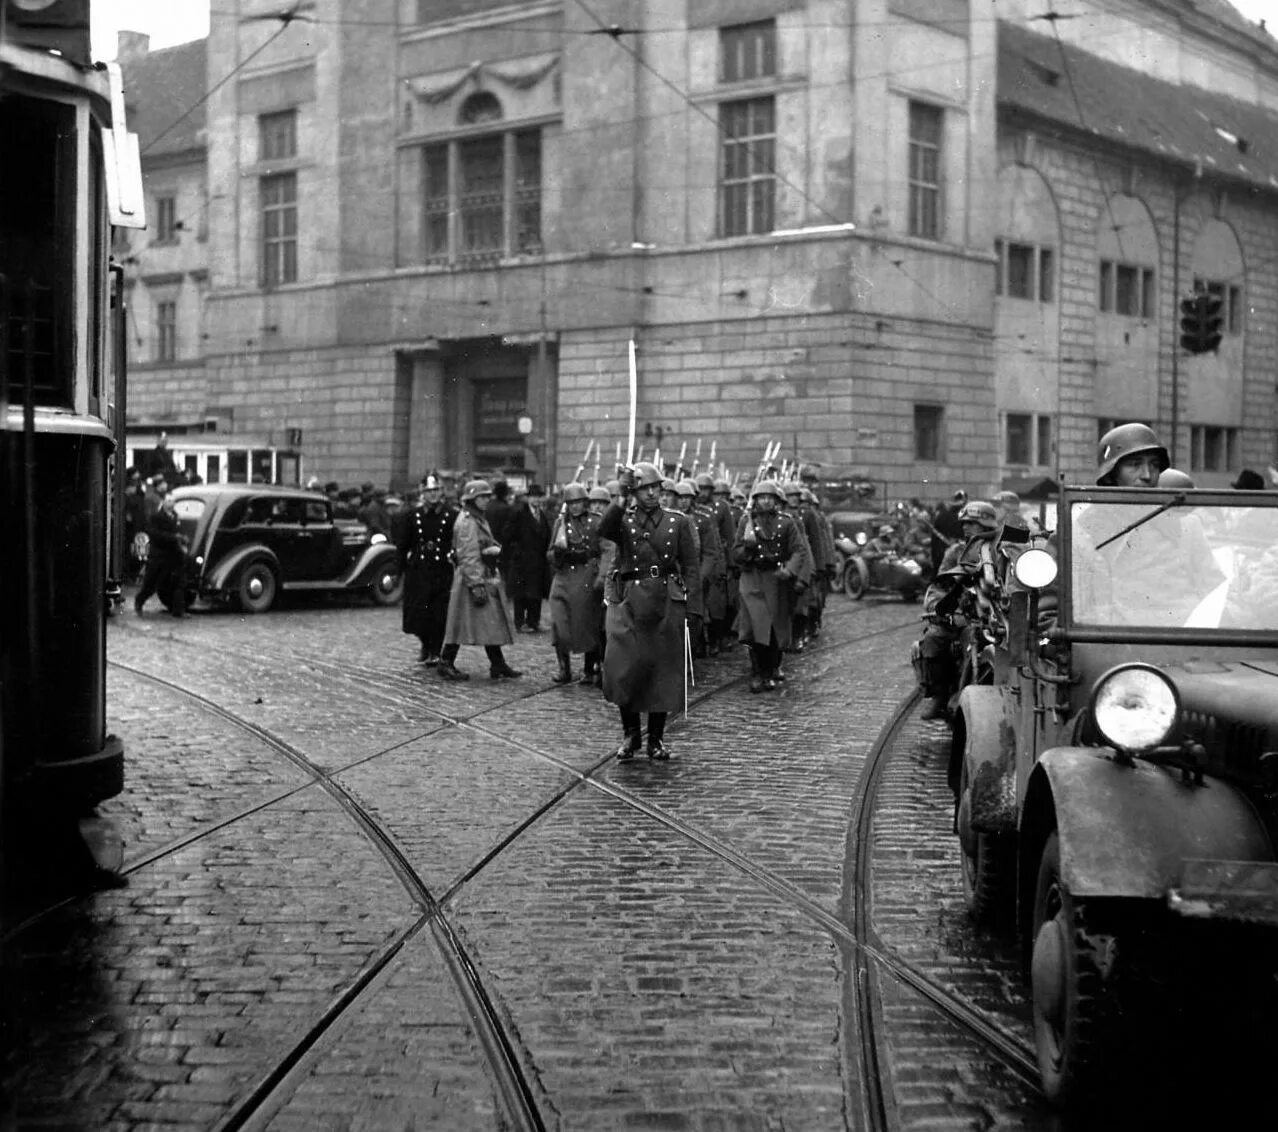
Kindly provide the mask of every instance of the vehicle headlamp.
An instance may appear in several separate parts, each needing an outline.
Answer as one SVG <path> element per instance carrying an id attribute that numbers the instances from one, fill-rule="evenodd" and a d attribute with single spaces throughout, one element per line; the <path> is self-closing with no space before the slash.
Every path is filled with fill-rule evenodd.
<path id="1" fill-rule="evenodd" d="M 378 545 L 387 542 L 388 540 L 386 535 L 379 532 L 373 534 L 370 539 L 370 545 Z"/>
<path id="2" fill-rule="evenodd" d="M 1013 569 L 1017 581 L 1027 588 L 1040 590 L 1045 588 L 1055 580 L 1057 573 L 1057 562 L 1048 551 L 1036 548 L 1026 549 L 1016 560 Z"/>
<path id="3" fill-rule="evenodd" d="M 858 546 L 865 546 L 868 542 L 868 535 L 863 531 L 858 531 L 855 536 L 855 541 Z"/>
<path id="4" fill-rule="evenodd" d="M 1173 682 L 1160 670 L 1149 665 L 1133 664 L 1115 667 L 1102 675 L 1093 688 L 1091 699 L 1091 714 L 1096 727 L 1105 742 L 1122 751 L 1140 751 L 1154 748 L 1165 741 L 1176 725 L 1180 711 L 1179 695 Z"/>

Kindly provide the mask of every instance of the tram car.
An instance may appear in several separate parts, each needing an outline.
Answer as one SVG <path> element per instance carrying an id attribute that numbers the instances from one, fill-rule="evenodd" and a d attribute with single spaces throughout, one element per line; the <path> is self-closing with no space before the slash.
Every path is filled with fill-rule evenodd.
<path id="1" fill-rule="evenodd" d="M 111 226 L 144 227 L 137 136 L 127 134 L 119 69 L 90 62 L 88 0 L 0 0 L 0 226 L 0 523 L 6 547 L 0 558 L 0 837 L 6 913 L 22 903 L 21 894 L 79 887 L 111 875 L 91 850 L 94 807 L 122 790 L 125 757 L 120 740 L 106 733 L 106 619 L 121 537 L 111 510 L 122 497 L 114 456 L 125 410 L 122 277 L 110 262 Z"/>

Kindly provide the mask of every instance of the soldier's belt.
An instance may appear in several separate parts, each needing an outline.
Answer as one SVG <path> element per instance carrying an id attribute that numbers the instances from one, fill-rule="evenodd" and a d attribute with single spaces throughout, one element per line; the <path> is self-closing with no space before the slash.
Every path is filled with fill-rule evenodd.
<path id="1" fill-rule="evenodd" d="M 643 579 L 656 579 L 674 575 L 678 571 L 672 568 L 654 565 L 649 567 L 627 571 L 619 571 L 616 575 L 617 580 L 621 582 Z"/>

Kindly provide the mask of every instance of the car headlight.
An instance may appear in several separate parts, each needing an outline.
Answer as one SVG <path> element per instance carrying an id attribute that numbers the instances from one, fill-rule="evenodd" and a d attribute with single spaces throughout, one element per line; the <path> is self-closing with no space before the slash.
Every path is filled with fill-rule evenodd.
<path id="1" fill-rule="evenodd" d="M 1176 725 L 1181 710 L 1176 686 L 1162 671 L 1149 665 L 1135 664 L 1119 666 L 1108 671 L 1097 680 L 1091 695 L 1092 717 L 1102 738 L 1117 749 L 1132 751 L 1148 750 L 1163 743 Z"/>
<path id="2" fill-rule="evenodd" d="M 868 542 L 868 537 L 864 531 L 860 531 L 856 533 L 855 539 L 857 546 L 865 546 Z"/>
<path id="3" fill-rule="evenodd" d="M 1013 568 L 1014 576 L 1024 586 L 1031 589 L 1044 589 L 1055 580 L 1057 573 L 1057 562 L 1047 550 L 1032 548 L 1026 550 L 1017 557 Z"/>
<path id="4" fill-rule="evenodd" d="M 370 539 L 370 545 L 378 545 L 388 541 L 387 536 L 379 532 L 372 535 Z"/>

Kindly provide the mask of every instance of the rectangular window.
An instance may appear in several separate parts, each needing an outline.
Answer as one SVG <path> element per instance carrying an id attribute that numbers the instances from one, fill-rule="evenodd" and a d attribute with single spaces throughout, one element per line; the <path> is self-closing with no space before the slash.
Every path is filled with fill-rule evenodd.
<path id="1" fill-rule="evenodd" d="M 1192 426 L 1190 432 L 1190 471 L 1225 472 L 1237 465 L 1238 451 L 1237 428 L 1214 426 Z"/>
<path id="2" fill-rule="evenodd" d="M 259 163 L 297 157 L 296 110 L 290 110 L 259 116 Z"/>
<path id="3" fill-rule="evenodd" d="M 1149 319 L 1156 317 L 1157 301 L 1154 270 L 1146 268 L 1142 270 L 1142 284 L 1141 317 Z"/>
<path id="4" fill-rule="evenodd" d="M 540 129 L 492 134 L 453 142 L 427 145 L 422 150 L 423 259 L 428 264 L 464 263 L 470 265 L 492 263 L 506 256 L 538 254 L 542 251 L 542 162 Z"/>
<path id="5" fill-rule="evenodd" d="M 1050 414 L 1021 413 L 1010 413 L 1006 414 L 1004 430 L 1004 460 L 1007 465 L 1048 466 L 1052 461 L 1052 418 Z"/>
<path id="6" fill-rule="evenodd" d="M 176 348 L 177 336 L 177 303 L 173 300 L 162 300 L 157 302 L 155 310 L 156 330 L 156 360 L 163 362 L 175 361 L 177 354 Z"/>
<path id="7" fill-rule="evenodd" d="M 206 467 L 207 473 L 206 478 L 208 483 L 221 483 L 221 466 L 219 454 L 208 454 L 206 462 Z"/>
<path id="8" fill-rule="evenodd" d="M 1111 312 L 1114 308 L 1114 265 L 1111 261 L 1101 260 L 1099 267 L 1099 283 L 1098 306 L 1101 312 Z"/>
<path id="9" fill-rule="evenodd" d="M 1006 293 L 1011 297 L 1027 299 L 1034 299 L 1035 271 L 1035 247 L 1028 245 L 1009 242 L 1007 246 L 1007 276 Z"/>
<path id="10" fill-rule="evenodd" d="M 940 175 L 943 114 L 940 108 L 912 101 L 909 105 L 909 234 L 929 239 L 939 239 L 941 224 Z"/>
<path id="11" fill-rule="evenodd" d="M 1227 294 L 1227 316 L 1224 322 L 1227 333 L 1235 335 L 1242 333 L 1242 319 L 1243 313 L 1241 288 L 1236 286 L 1229 286 Z"/>
<path id="12" fill-rule="evenodd" d="M 726 83 L 743 81 L 775 75 L 777 71 L 775 21 L 770 20 L 754 23 L 722 28 L 720 32 L 721 58 L 721 80 Z"/>
<path id="13" fill-rule="evenodd" d="M 1243 313 L 1243 297 L 1241 288 L 1221 281 L 1204 279 L 1196 276 L 1193 281 L 1194 293 L 1205 291 L 1222 299 L 1220 313 L 1222 334 L 1235 335 L 1242 333 Z"/>
<path id="14" fill-rule="evenodd" d="M 726 237 L 770 232 L 774 226 L 775 186 L 775 110 L 773 97 L 723 103 L 720 108 L 720 126 L 722 138 L 720 192 L 720 234 Z"/>
<path id="15" fill-rule="evenodd" d="M 297 200 L 297 174 L 290 172 L 260 178 L 262 218 L 263 285 L 268 288 L 297 281 L 297 253 L 298 235 Z"/>
<path id="16" fill-rule="evenodd" d="M 914 446 L 915 460 L 935 463 L 943 461 L 943 407 L 938 405 L 916 404 L 914 408 Z"/>
<path id="17" fill-rule="evenodd" d="M 1155 272 L 1151 269 L 1102 259 L 1100 266 L 1098 305 L 1100 311 L 1114 313 L 1130 317 L 1151 318 L 1155 316 L 1157 301 Z"/>
<path id="18" fill-rule="evenodd" d="M 1128 265 L 1120 264 L 1116 266 L 1115 279 L 1115 312 L 1124 315 L 1140 315 L 1139 269 Z"/>
<path id="19" fill-rule="evenodd" d="M 171 195 L 155 197 L 155 244 L 171 244 L 177 242 L 176 198 Z"/>

